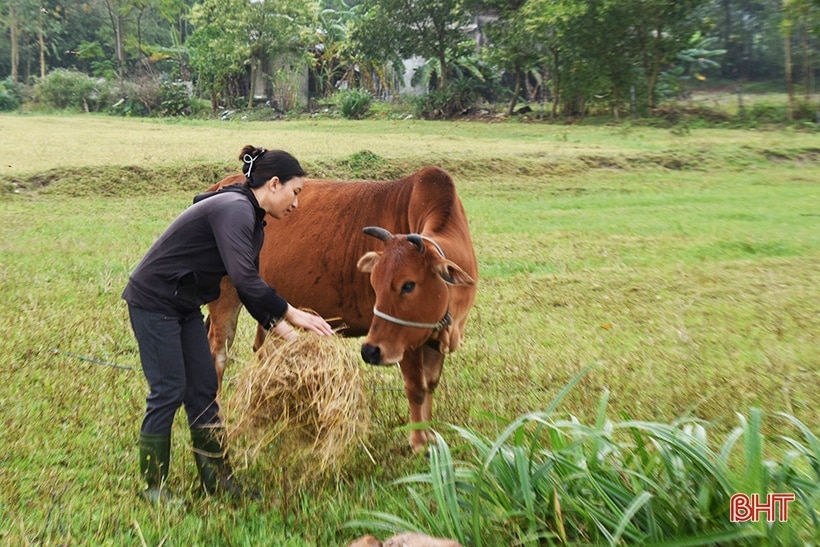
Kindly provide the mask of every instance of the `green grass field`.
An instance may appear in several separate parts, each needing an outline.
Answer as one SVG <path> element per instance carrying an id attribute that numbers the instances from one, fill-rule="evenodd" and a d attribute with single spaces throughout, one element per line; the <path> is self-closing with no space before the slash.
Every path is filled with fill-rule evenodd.
<path id="1" fill-rule="evenodd" d="M 820 134 L 783 130 L 694 129 L 684 134 L 646 127 L 369 121 L 223 122 L 168 122 L 100 117 L 0 115 L 0 349 L 0 543 L 11 545 L 342 545 L 365 532 L 343 527 L 362 510 L 397 511 L 403 495 L 387 493 L 390 482 L 426 468 L 427 462 L 404 451 L 407 405 L 398 371 L 367 368 L 374 432 L 330 477 L 304 476 L 304 462 L 290 460 L 273 446 L 242 473 L 262 486 L 267 501 L 239 507 L 190 495 L 196 477 L 182 412 L 175 424 L 171 486 L 189 496 L 188 509 L 154 510 L 138 500 L 136 440 L 147 388 L 120 293 L 135 262 L 198 190 L 237 168 L 239 148 L 248 143 L 294 152 L 314 177 L 396 178 L 426 164 L 438 164 L 452 172 L 468 213 L 480 269 L 478 294 L 462 349 L 448 359 L 434 409 L 435 418 L 492 436 L 502 428 L 494 417 L 508 419 L 543 408 L 584 366 L 594 366 L 560 406 L 563 414 L 594 422 L 602 394 L 608 391 L 611 414 L 664 423 L 686 415 L 701 418 L 712 435 L 726 434 L 753 406 L 763 409 L 767 456 L 779 457 L 788 426 L 773 413 L 785 411 L 820 433 Z M 230 376 L 250 360 L 251 319 L 244 313 Z M 463 452 L 456 436 L 442 430 L 456 455 Z"/>

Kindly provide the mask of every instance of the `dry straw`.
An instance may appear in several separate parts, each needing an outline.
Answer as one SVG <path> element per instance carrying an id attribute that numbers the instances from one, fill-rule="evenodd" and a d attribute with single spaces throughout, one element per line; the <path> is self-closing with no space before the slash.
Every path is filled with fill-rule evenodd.
<path id="1" fill-rule="evenodd" d="M 255 459 L 264 448 L 275 442 L 283 455 L 299 458 L 307 471 L 323 472 L 342 462 L 352 447 L 363 446 L 370 424 L 370 417 L 359 359 L 349 342 L 339 336 L 320 336 L 304 331 L 296 340 L 285 341 L 275 336 L 269 336 L 254 358 L 236 380 L 236 388 L 227 394 L 222 406 L 226 416 L 234 461 L 243 460 L 247 464 Z"/>

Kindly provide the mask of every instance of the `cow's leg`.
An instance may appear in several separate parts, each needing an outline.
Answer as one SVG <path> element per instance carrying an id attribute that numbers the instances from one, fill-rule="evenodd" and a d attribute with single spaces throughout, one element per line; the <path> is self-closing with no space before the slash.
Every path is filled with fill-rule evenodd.
<path id="1" fill-rule="evenodd" d="M 410 406 L 410 424 L 416 424 L 430 419 L 432 400 L 425 370 L 425 358 L 429 358 L 425 349 L 420 348 L 405 352 L 400 364 L 405 386 L 405 392 Z M 427 443 L 435 438 L 429 430 L 413 429 L 409 435 L 409 444 L 415 454 L 425 451 Z M 441 362 L 440 359 L 437 366 L 433 366 L 433 370 L 437 368 L 440 374 Z M 435 382 L 437 383 L 439 374 L 435 374 Z"/>
<path id="2" fill-rule="evenodd" d="M 221 293 L 218 299 L 208 304 L 209 315 L 208 320 L 208 337 L 210 348 L 218 378 L 220 390 L 228 358 L 228 350 L 232 345 L 235 337 L 238 317 L 242 307 L 236 289 L 226 276 L 220 284 Z"/>
<path id="3" fill-rule="evenodd" d="M 434 392 L 438 385 L 441 374 L 443 368 L 444 354 L 426 344 L 420 348 L 422 355 L 422 367 L 426 388 L 426 396 L 422 408 L 422 421 L 430 421 L 432 418 L 432 405 Z M 435 435 L 430 431 L 425 431 L 427 442 L 431 443 L 435 442 Z"/>

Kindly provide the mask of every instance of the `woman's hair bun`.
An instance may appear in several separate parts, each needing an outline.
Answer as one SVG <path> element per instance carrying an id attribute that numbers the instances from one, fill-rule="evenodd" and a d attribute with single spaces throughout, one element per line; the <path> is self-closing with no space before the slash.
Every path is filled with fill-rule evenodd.
<path id="1" fill-rule="evenodd" d="M 258 156 L 264 149 L 251 145 L 245 145 L 242 149 L 239 155 L 239 159 L 244 162 L 245 160 L 245 156 L 248 155 L 252 157 Z"/>

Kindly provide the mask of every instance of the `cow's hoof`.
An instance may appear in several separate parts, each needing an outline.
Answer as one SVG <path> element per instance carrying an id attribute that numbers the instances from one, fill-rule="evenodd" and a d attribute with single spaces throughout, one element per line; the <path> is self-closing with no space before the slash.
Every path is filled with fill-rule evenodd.
<path id="1" fill-rule="evenodd" d="M 429 431 L 414 431 L 409 440 L 409 444 L 414 454 L 425 454 L 426 457 L 429 457 L 429 452 L 430 446 L 438 444 L 435 434 Z"/>

